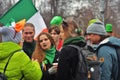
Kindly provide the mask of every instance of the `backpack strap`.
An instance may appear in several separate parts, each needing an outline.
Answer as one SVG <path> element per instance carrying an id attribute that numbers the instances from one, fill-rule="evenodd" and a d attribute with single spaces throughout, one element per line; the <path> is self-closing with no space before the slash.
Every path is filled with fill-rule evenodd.
<path id="1" fill-rule="evenodd" d="M 17 50 L 13 52 L 12 52 L 4 68 L 4 75 L 5 73 L 6 69 L 9 62 L 14 53 L 20 51 L 22 49 L 18 50 Z"/>

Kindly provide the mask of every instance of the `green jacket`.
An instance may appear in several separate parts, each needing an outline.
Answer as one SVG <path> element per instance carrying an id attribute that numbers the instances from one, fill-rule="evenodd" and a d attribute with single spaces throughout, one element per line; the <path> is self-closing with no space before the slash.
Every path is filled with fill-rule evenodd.
<path id="1" fill-rule="evenodd" d="M 35 61 L 31 61 L 29 57 L 21 50 L 22 51 L 18 51 L 14 53 L 9 62 L 5 73 L 7 75 L 8 79 L 9 80 L 20 80 L 22 76 L 23 74 L 24 76 L 24 80 L 41 80 L 42 74 L 42 72 L 40 68 L 39 63 Z M 12 42 L 3 42 L 1 43 L 0 44 L 0 72 L 3 72 L 5 66 L 7 62 L 9 57 L 12 53 L 13 52 L 17 50 L 23 49 L 17 44 Z"/>

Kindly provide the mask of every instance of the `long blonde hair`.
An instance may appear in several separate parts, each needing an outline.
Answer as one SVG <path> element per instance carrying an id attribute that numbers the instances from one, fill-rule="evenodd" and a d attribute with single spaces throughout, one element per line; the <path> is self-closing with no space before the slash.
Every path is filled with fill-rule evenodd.
<path id="1" fill-rule="evenodd" d="M 69 18 L 65 20 L 64 20 L 62 24 L 63 25 L 59 27 L 62 27 L 64 31 L 64 33 L 66 36 L 66 38 L 78 36 L 78 35 L 75 31 L 75 29 L 78 29 L 78 25 L 75 20 Z"/>

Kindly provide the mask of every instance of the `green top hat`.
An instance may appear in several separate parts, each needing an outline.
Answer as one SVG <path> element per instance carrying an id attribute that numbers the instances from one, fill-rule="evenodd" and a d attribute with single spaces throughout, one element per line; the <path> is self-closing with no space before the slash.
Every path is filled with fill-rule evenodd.
<path id="1" fill-rule="evenodd" d="M 54 25 L 58 26 L 62 23 L 63 19 L 61 16 L 54 16 L 50 22 L 51 27 L 52 26 Z"/>
<path id="2" fill-rule="evenodd" d="M 106 24 L 106 32 L 112 32 L 112 24 Z"/>

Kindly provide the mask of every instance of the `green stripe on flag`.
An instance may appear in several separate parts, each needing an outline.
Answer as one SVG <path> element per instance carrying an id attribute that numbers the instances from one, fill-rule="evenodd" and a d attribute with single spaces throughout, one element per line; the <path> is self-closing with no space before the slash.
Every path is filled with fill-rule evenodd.
<path id="1" fill-rule="evenodd" d="M 18 2 L 11 8 L 1 17 L 0 18 L 0 22 L 4 24 L 4 25 L 7 24 L 7 23 L 11 17 L 12 18 L 15 19 L 16 22 L 21 21 L 19 20 L 26 19 L 27 20 L 34 15 L 37 11 L 37 10 L 33 4 L 32 0 L 21 0 Z"/>

